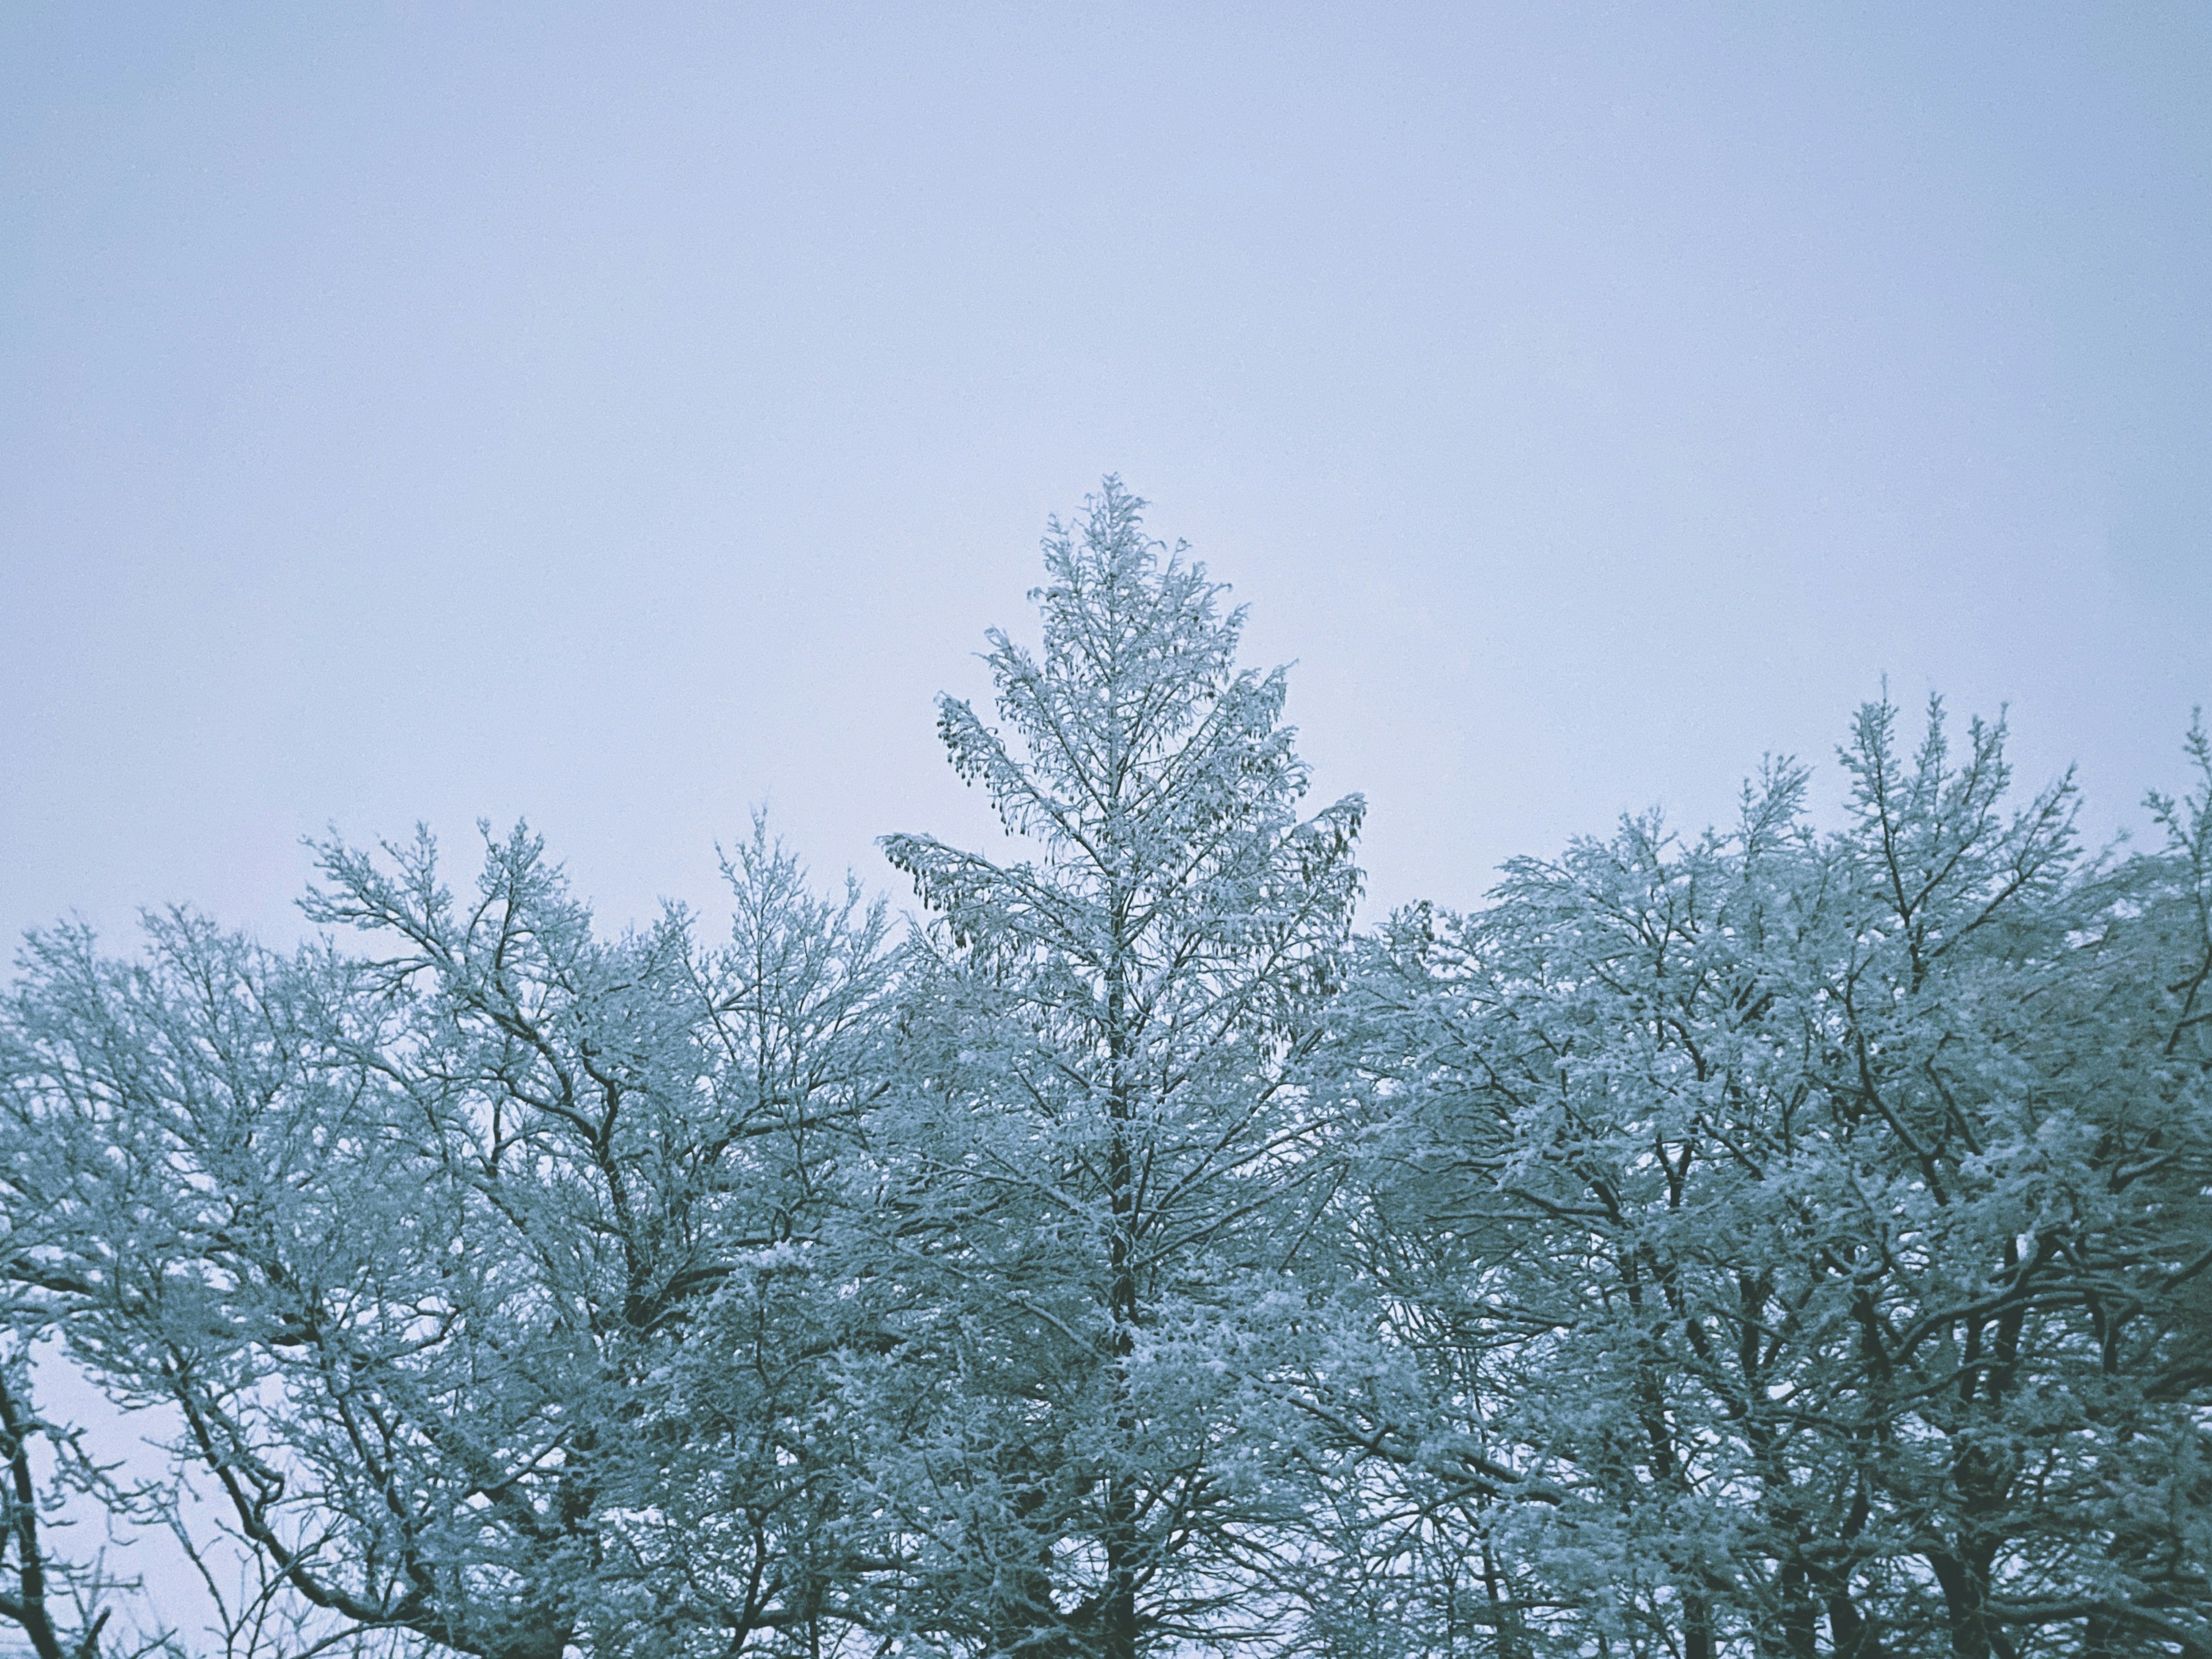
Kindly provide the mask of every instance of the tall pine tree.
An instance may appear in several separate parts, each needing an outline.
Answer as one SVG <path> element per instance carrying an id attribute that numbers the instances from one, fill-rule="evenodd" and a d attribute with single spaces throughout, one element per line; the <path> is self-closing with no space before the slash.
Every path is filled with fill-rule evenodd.
<path id="1" fill-rule="evenodd" d="M 907 964 L 906 1086 L 877 1125 L 887 1272 L 911 1299 L 880 1364 L 855 1378 L 877 1392 L 878 1502 L 905 1553 L 910 1633 L 969 1650 L 1127 1659 L 1167 1642 L 1229 1635 L 1265 1613 L 1257 1583 L 1280 1527 L 1296 1515 L 1259 1431 L 1266 1348 L 1294 1325 L 1287 1285 L 1323 1127 L 1297 1081 L 1331 989 L 1360 878 L 1352 854 L 1364 804 L 1353 796 L 1304 821 L 1296 812 L 1309 777 L 1281 718 L 1286 676 L 1236 665 L 1243 611 L 1225 609 L 1202 567 L 1143 533 L 1140 501 L 1109 477 L 1079 526 L 1048 526 L 1040 657 L 994 630 L 988 655 L 1005 730 L 990 728 L 964 701 L 941 699 L 939 728 L 958 773 L 982 787 L 1029 856 L 1006 863 L 912 835 L 883 843 L 933 914 Z"/>

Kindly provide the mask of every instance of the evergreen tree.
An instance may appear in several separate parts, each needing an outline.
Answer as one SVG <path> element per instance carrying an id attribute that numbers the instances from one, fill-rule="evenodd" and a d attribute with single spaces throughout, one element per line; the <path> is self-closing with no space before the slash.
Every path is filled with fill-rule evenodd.
<path id="1" fill-rule="evenodd" d="M 1273 1535 L 1297 1513 L 1270 1461 L 1258 1375 L 1297 1298 L 1286 1287 L 1323 1126 L 1297 1079 L 1317 1037 L 1360 879 L 1351 856 L 1363 805 L 1352 797 L 1301 821 L 1307 774 L 1281 717 L 1286 677 L 1236 666 L 1241 619 L 1200 566 L 1143 534 L 1140 502 L 1109 477 L 1078 527 L 1048 530 L 1041 656 L 993 631 L 988 656 L 1006 732 L 989 728 L 963 701 L 942 699 L 939 729 L 959 775 L 981 786 L 1030 857 L 1005 863 L 913 835 L 883 843 L 933 915 L 905 960 L 903 1093 L 876 1121 L 884 1267 L 911 1299 L 898 1346 L 855 1383 L 879 1391 L 878 1494 L 908 1552 L 909 1630 L 981 1651 L 1127 1658 L 1179 1638 L 1224 1638 L 1256 1620 Z"/>

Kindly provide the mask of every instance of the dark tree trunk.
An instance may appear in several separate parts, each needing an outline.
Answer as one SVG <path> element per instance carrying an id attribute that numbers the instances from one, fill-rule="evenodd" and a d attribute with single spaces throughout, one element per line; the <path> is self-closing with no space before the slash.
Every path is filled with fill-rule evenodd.
<path id="1" fill-rule="evenodd" d="M 1702 1594 L 1684 1593 L 1683 1650 L 1686 1659 L 1714 1659 L 1715 1645 L 1710 1603 Z"/>
<path id="2" fill-rule="evenodd" d="M 1944 1595 L 1950 1633 L 1953 1659 L 1990 1659 L 1994 1650 L 1993 1628 L 1987 1604 L 1987 1577 L 1990 1552 L 1978 1549 L 1968 1555 L 1930 1551 L 1927 1558 Z"/>
<path id="3" fill-rule="evenodd" d="M 1117 1437 L 1126 1443 L 1137 1430 L 1128 1388 L 1127 1368 L 1133 1352 L 1139 1299 L 1134 1259 L 1136 1194 L 1129 1094 L 1126 1002 L 1118 941 L 1108 984 L 1108 1036 L 1110 1073 L 1109 1104 L 1111 1133 L 1109 1159 L 1110 1310 L 1114 1333 L 1111 1380 Z M 1139 1575 L 1136 1494 L 1118 1471 L 1109 1478 L 1105 1520 L 1102 1659 L 1137 1659 L 1139 1634 L 1135 1589 Z M 1121 905 L 1116 902 L 1115 921 L 1117 934 L 1122 924 Z"/>
<path id="4" fill-rule="evenodd" d="M 1846 1588 L 1838 1588 L 1829 1595 L 1826 1603 L 1833 1659 L 1885 1659 L 1878 1632 L 1861 1614 Z"/>
<path id="5" fill-rule="evenodd" d="M 1783 1607 L 1782 1650 L 1790 1659 L 1816 1659 L 1816 1634 L 1819 1611 L 1805 1566 L 1799 1560 L 1784 1561 L 1780 1572 Z"/>

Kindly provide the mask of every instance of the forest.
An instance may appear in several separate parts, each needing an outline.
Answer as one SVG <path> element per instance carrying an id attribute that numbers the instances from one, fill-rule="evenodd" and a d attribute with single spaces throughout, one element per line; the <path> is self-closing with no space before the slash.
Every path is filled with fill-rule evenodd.
<path id="1" fill-rule="evenodd" d="M 161 1654 L 717 1659 L 1415 1659 L 2212 1658 L 2212 738 L 2188 729 L 2189 789 L 2148 800 L 2154 833 L 2101 851 L 2082 844 L 2073 780 L 2015 787 L 2003 725 L 1869 702 L 1841 725 L 1842 810 L 1817 823 L 1803 764 L 1768 762 L 1723 826 L 1680 834 L 1652 813 L 1504 866 L 1483 903 L 1358 920 L 1360 798 L 1314 807 L 1276 672 L 1239 663 L 1242 611 L 1113 479 L 1045 539 L 1037 641 L 987 635 L 996 708 L 939 702 L 950 763 L 994 806 L 1016 852 L 994 857 L 909 833 L 880 843 L 918 906 L 910 925 L 853 880 L 820 886 L 762 821 L 726 854 L 729 926 L 678 908 L 619 933 L 600 927 L 540 838 L 519 825 L 455 861 L 430 839 L 317 845 L 306 945 L 280 952 L 185 907 L 151 915 L 121 955 L 76 923 L 29 934 L 0 1009 L 0 1648 L 49 1659 Z M 89 1429 L 86 1398 L 163 1441 L 134 1462 Z"/>

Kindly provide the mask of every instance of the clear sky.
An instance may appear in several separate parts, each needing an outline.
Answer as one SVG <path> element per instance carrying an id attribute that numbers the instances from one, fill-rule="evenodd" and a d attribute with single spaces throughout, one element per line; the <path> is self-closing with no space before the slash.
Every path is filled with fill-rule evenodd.
<path id="1" fill-rule="evenodd" d="M 118 933 L 139 904 L 183 898 L 281 938 L 307 868 L 298 839 L 332 822 L 356 838 L 528 815 L 613 921 L 714 893 L 713 850 L 760 800 L 818 870 L 893 885 L 872 840 L 890 829 L 976 836 L 983 810 L 950 775 L 932 733 L 933 692 L 980 690 L 982 629 L 1029 629 L 1038 530 L 1115 469 L 1252 608 L 1251 659 L 1297 661 L 1291 704 L 1322 793 L 1367 792 L 1373 901 L 1474 902 L 1497 862 L 1660 800 L 1692 823 L 1721 813 L 1765 750 L 1827 759 L 1855 702 L 1878 690 L 2011 714 L 2026 773 L 2079 763 L 2101 829 L 2130 821 L 2145 786 L 2177 784 L 2188 711 L 2212 689 L 2212 9 L 2161 7 L 800 6 L 8 7 L 0 36 L 0 930 L 77 910 Z"/>

